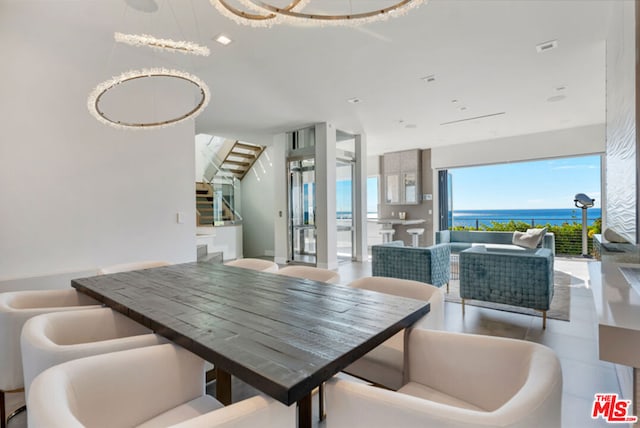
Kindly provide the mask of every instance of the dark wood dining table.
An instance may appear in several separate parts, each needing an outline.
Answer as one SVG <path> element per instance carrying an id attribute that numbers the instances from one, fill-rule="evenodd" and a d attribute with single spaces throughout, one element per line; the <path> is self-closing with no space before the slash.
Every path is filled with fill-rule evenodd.
<path id="1" fill-rule="evenodd" d="M 288 406 L 298 402 L 298 427 L 311 427 L 311 396 L 314 389 L 356 360 L 429 312 L 430 306 L 427 302 L 383 294 L 370 291 L 206 262 L 193 262 L 162 267 L 72 280 L 72 287 L 139 322 L 156 332 L 214 364 L 217 376 L 216 397 L 225 405 L 231 404 L 231 376 L 234 376 Z"/>

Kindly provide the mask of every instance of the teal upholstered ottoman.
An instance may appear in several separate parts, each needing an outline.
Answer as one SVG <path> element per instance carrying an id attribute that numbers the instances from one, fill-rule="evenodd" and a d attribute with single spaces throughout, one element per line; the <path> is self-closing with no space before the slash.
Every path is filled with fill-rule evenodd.
<path id="1" fill-rule="evenodd" d="M 553 256 L 551 250 L 544 248 L 532 250 L 516 250 L 492 249 L 481 246 L 476 246 L 460 252 L 460 297 L 462 298 L 463 312 L 465 299 L 471 299 L 535 309 L 543 312 L 543 328 L 546 328 L 546 312 L 549 308 L 554 293 Z"/>

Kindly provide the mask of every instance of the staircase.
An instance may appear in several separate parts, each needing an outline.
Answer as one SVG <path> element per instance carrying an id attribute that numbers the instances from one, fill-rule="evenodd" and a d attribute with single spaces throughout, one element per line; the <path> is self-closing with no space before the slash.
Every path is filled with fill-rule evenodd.
<path id="1" fill-rule="evenodd" d="M 197 214 L 196 222 L 197 226 L 211 226 L 214 224 L 213 207 L 213 203 L 214 195 L 212 186 L 208 183 L 200 182 L 196 182 L 195 193 L 196 191 L 196 216 Z"/>
<path id="2" fill-rule="evenodd" d="M 233 221 L 237 220 L 236 216 L 230 206 L 228 201 L 224 197 L 220 197 L 220 214 L 216 217 L 214 203 L 215 195 L 213 190 L 213 186 L 209 183 L 203 182 L 196 182 L 196 223 L 197 226 L 213 226 L 216 222 L 225 221 Z"/>
<path id="3" fill-rule="evenodd" d="M 196 200 L 196 226 L 211 226 L 222 225 L 224 221 L 234 223 L 243 219 L 235 210 L 235 199 L 236 187 L 251 168 L 265 149 L 264 146 L 212 136 L 206 143 L 201 142 L 197 145 L 198 157 L 196 163 L 200 162 L 202 179 L 196 182 L 195 192 Z"/>
<path id="4" fill-rule="evenodd" d="M 240 142 L 236 140 L 226 149 L 228 150 L 222 159 L 219 168 L 221 171 L 228 172 L 234 175 L 237 179 L 241 180 L 246 174 L 264 150 L 264 146 L 257 145 L 244 142 Z"/>

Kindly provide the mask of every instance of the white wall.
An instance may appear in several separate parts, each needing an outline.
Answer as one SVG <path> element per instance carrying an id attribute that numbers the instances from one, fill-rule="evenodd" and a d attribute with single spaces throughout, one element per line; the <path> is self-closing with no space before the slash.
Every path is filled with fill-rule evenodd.
<path id="1" fill-rule="evenodd" d="M 366 161 L 366 170 L 367 176 L 371 176 L 380 175 L 380 156 L 376 155 L 372 155 L 374 156 L 367 156 Z"/>
<path id="2" fill-rule="evenodd" d="M 604 153 L 605 149 L 605 124 L 600 124 L 546 132 L 495 139 L 435 148 L 431 149 L 432 169 L 438 169 L 483 165 L 571 156 Z"/>
<path id="3" fill-rule="evenodd" d="M 607 195 L 606 208 L 607 214 L 605 227 L 612 228 L 631 242 L 636 242 L 637 215 L 636 204 L 637 200 L 636 177 L 636 138 L 635 59 L 635 31 L 634 6 L 632 2 L 614 2 L 607 43 L 607 145 L 606 168 L 606 191 Z"/>
<path id="4" fill-rule="evenodd" d="M 271 194 L 273 201 L 273 206 L 271 207 L 271 222 L 265 222 L 266 227 L 273 225 L 274 253 L 274 261 L 281 264 L 285 263 L 289 259 L 288 250 L 288 238 L 289 230 L 287 210 L 288 210 L 288 183 L 286 159 L 287 145 L 287 137 L 285 132 L 274 136 L 271 148 L 272 155 L 271 159 L 273 166 L 272 180 L 273 190 Z"/>
<path id="5" fill-rule="evenodd" d="M 274 159 L 282 157 L 281 148 L 269 145 L 241 182 L 242 192 L 242 210 L 241 214 L 243 218 L 243 249 L 245 257 L 274 256 L 274 229 L 275 214 L 276 177 L 284 181 L 284 172 L 274 168 Z M 286 189 L 278 186 L 279 193 L 285 193 Z M 286 217 L 286 210 L 282 215 Z"/>
<path id="6" fill-rule="evenodd" d="M 332 124 L 324 122 L 315 125 L 315 170 L 316 214 L 315 218 L 316 226 L 316 251 L 317 267 L 327 269 L 334 269 L 338 268 L 337 253 L 337 235 L 336 206 L 336 129 Z"/>
<path id="7" fill-rule="evenodd" d="M 192 121 L 167 129 L 132 132 L 113 129 L 100 124 L 88 114 L 86 104 L 87 94 L 100 81 L 83 73 L 83 63 L 59 54 L 55 46 L 68 45 L 73 35 L 65 30 L 46 35 L 22 28 L 25 22 L 31 22 L 34 28 L 51 17 L 40 16 L 36 9 L 18 9 L 24 16 L 0 13 L 0 49 L 8 59 L 0 69 L 0 115 L 3 119 L 0 131 L 0 280 L 46 275 L 63 272 L 88 271 L 104 265 L 149 259 L 183 262 L 195 260 L 194 147 L 194 125 Z M 88 51 L 84 61 L 95 60 L 90 46 L 67 46 Z M 177 212 L 184 213 L 184 224 L 177 224 Z"/>

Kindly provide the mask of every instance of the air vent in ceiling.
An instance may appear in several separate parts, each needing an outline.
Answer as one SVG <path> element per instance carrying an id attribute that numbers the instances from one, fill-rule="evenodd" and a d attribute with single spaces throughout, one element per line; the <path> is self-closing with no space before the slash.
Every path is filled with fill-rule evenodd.
<path id="1" fill-rule="evenodd" d="M 441 126 L 446 125 L 448 125 L 462 122 L 469 121 L 486 118 L 496 116 L 503 115 L 507 113 L 505 112 L 497 112 L 499 113 L 495 113 L 479 116 L 473 117 L 442 123 L 440 124 Z"/>
<path id="2" fill-rule="evenodd" d="M 552 40 L 542 43 L 538 44 L 536 47 L 537 52 L 540 53 L 548 51 L 557 48 L 558 44 L 557 40 Z"/>

